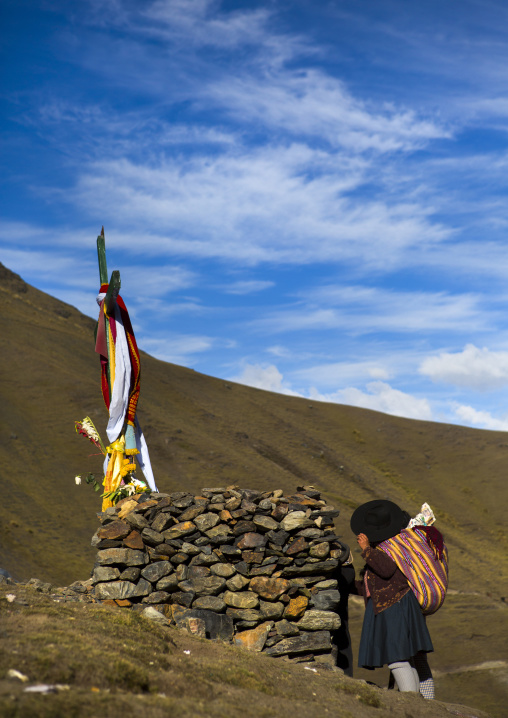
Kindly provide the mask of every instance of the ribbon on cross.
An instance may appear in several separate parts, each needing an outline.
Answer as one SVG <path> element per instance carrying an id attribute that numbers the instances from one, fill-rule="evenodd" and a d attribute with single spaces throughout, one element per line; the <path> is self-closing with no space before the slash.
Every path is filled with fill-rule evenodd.
<path id="1" fill-rule="evenodd" d="M 106 494 L 116 491 L 123 484 L 138 485 L 142 483 L 133 475 L 138 463 L 149 486 L 153 491 L 157 491 L 146 442 L 136 415 L 136 411 L 140 393 L 140 379 L 141 375 L 140 356 L 127 308 L 119 293 L 121 284 L 119 271 L 114 271 L 108 283 L 107 276 L 104 227 L 97 239 L 97 244 L 101 285 L 97 300 L 100 308 L 96 336 L 95 350 L 100 356 L 102 394 L 109 413 L 109 419 L 106 432 L 110 443 L 104 465 L 104 490 Z M 114 505 L 108 497 L 104 497 L 102 510 Z"/>

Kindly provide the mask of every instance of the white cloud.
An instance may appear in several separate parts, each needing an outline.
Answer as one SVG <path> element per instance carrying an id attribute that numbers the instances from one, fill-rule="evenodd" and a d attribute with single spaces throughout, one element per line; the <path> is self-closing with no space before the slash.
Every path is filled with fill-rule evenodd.
<path id="1" fill-rule="evenodd" d="M 191 365 L 197 362 L 195 355 L 208 351 L 216 342 L 212 337 L 202 336 L 182 335 L 172 334 L 168 337 L 160 337 L 151 335 L 141 337 L 138 341 L 140 348 L 153 356 L 165 361 L 181 365 Z"/>
<path id="2" fill-rule="evenodd" d="M 481 428 L 489 430 L 502 431 L 508 431 L 508 418 L 499 419 L 494 417 L 487 411 L 480 411 L 466 405 L 454 404 L 452 408 L 455 415 L 459 420 L 459 424 L 465 424 L 477 428 Z"/>
<path id="3" fill-rule="evenodd" d="M 481 349 L 472 344 L 467 344 L 462 352 L 452 353 L 442 353 L 437 356 L 429 357 L 423 361 L 419 369 L 421 374 L 429 377 L 432 381 L 446 383 L 479 391 L 492 391 L 508 385 L 508 352 L 494 352 L 485 347 Z"/>
<path id="4" fill-rule="evenodd" d="M 385 368 L 381 367 L 373 367 L 367 370 L 371 378 L 381 380 L 386 380 L 390 378 L 390 374 Z"/>
<path id="5" fill-rule="evenodd" d="M 322 401 L 345 404 L 373 410 L 401 417 L 423 420 L 432 420 L 432 413 L 430 405 L 427 399 L 420 399 L 393 388 L 385 382 L 377 381 L 367 384 L 367 393 L 355 387 L 349 387 L 330 394 L 323 394 L 314 389 L 311 392 L 311 398 Z"/>
<path id="6" fill-rule="evenodd" d="M 103 138 L 96 163 L 87 159 L 79 162 L 80 174 L 74 187 L 66 188 L 59 198 L 103 218 L 112 226 L 122 225 L 124 247 L 139 248 L 139 228 L 148 244 L 165 254 L 226 258 L 241 262 L 275 261 L 294 264 L 335 261 L 360 261 L 362 266 L 390 270 L 404 265 L 404 252 L 417 245 L 420 251 L 449 237 L 451 230 L 433 219 L 431 202 L 408 201 L 409 192 L 398 197 L 382 187 L 385 157 L 381 165 L 373 149 L 396 157 L 450 133 L 441 124 L 400 107 L 361 101 L 350 92 L 344 83 L 319 69 L 292 69 L 272 63 L 280 45 L 298 60 L 308 63 L 310 47 L 294 34 L 277 34 L 272 11 L 262 8 L 224 12 L 219 3 L 208 0 L 162 0 L 143 4 L 141 11 L 135 4 L 91 2 L 95 22 L 119 25 L 132 45 L 141 35 L 162 33 L 168 42 L 164 51 L 155 53 L 149 44 L 143 47 L 153 65 L 147 81 L 158 75 L 163 102 L 168 102 L 168 64 L 172 42 L 184 41 L 193 48 L 206 43 L 232 49 L 258 48 L 255 62 L 243 52 L 237 67 L 218 63 L 214 79 L 191 71 L 192 89 L 180 78 L 170 86 L 180 101 L 191 99 L 194 108 L 207 110 L 212 126 L 204 130 L 201 119 L 194 129 L 195 113 L 187 125 L 164 122 L 162 111 L 153 118 L 132 110 L 127 117 L 106 107 L 74 108 L 60 100 L 47 100 L 38 115 L 48 124 L 92 125 Z M 185 143 L 202 132 L 204 141 L 225 142 L 211 153 L 167 151 L 167 144 Z M 367 183 L 378 186 L 371 199 L 353 199 L 351 194 Z M 228 133 L 220 124 L 225 112 L 228 117 L 241 115 L 241 126 Z M 124 43 L 118 37 L 111 50 L 111 64 L 116 67 L 125 60 L 119 49 Z M 259 127 L 268 131 L 270 140 L 259 140 Z M 253 146 L 247 136 L 252 128 L 257 136 Z M 104 135 L 108 120 L 115 129 Z M 114 151 L 106 147 L 115 136 Z"/>
<path id="7" fill-rule="evenodd" d="M 302 396 L 290 388 L 290 385 L 285 382 L 283 376 L 275 365 L 246 364 L 241 374 L 229 377 L 229 380 L 267 391 L 294 396 Z"/>
<path id="8" fill-rule="evenodd" d="M 282 374 L 275 365 L 246 364 L 240 375 L 229 377 L 230 380 L 268 391 L 311 399 L 317 401 L 346 404 L 374 410 L 389 414 L 408 418 L 424 420 L 432 420 L 432 413 L 429 403 L 426 399 L 420 399 L 395 389 L 383 382 L 378 381 L 367 384 L 367 392 L 351 387 L 331 393 L 323 393 L 312 387 L 304 393 L 299 393 L 291 389 L 291 385 L 285 381 Z"/>
<path id="9" fill-rule="evenodd" d="M 274 282 L 270 281 L 256 280 L 239 280 L 225 286 L 224 289 L 226 293 L 242 295 L 262 291 L 274 286 Z"/>

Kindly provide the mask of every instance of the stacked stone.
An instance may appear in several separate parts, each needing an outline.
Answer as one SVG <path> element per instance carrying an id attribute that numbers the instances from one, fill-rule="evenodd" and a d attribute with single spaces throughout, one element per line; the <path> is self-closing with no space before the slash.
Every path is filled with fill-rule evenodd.
<path id="1" fill-rule="evenodd" d="M 204 489 L 198 497 L 182 491 L 169 494 L 142 494 L 122 501 L 98 515 L 102 525 L 92 540 L 98 551 L 93 577 L 96 598 L 126 605 L 137 603 L 157 607 L 172 621 L 209 638 L 219 637 L 270 655 L 331 662 L 333 632 L 340 628 L 340 618 L 336 612 L 340 599 L 337 578 L 338 572 L 349 551 L 334 533 L 334 518 L 340 513 L 325 502 L 313 487 L 299 487 L 294 495 L 284 496 L 282 491 L 261 492 L 232 487 Z"/>

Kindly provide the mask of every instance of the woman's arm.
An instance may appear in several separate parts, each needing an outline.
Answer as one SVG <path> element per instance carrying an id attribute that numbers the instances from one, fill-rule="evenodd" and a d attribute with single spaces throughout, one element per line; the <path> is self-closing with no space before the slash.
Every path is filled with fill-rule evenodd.
<path id="1" fill-rule="evenodd" d="M 362 550 L 362 556 L 369 567 L 378 575 L 382 578 L 387 579 L 393 575 L 397 569 L 397 566 L 387 554 L 380 550 L 371 546 L 368 538 L 365 533 L 360 533 L 357 537 L 357 541 Z"/>
<path id="2" fill-rule="evenodd" d="M 379 549 L 369 546 L 362 552 L 362 556 L 369 567 L 378 575 L 382 578 L 387 579 L 393 575 L 397 569 L 396 563 L 385 553 Z"/>

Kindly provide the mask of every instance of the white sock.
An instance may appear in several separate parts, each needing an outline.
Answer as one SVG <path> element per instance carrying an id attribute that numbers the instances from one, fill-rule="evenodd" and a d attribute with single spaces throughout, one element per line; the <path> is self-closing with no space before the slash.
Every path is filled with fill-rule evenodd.
<path id="1" fill-rule="evenodd" d="M 404 661 L 402 662 L 396 662 L 388 664 L 388 668 L 392 671 L 399 691 L 402 692 L 419 692 L 419 682 L 417 678 L 417 673 L 413 669 L 408 661 Z"/>

